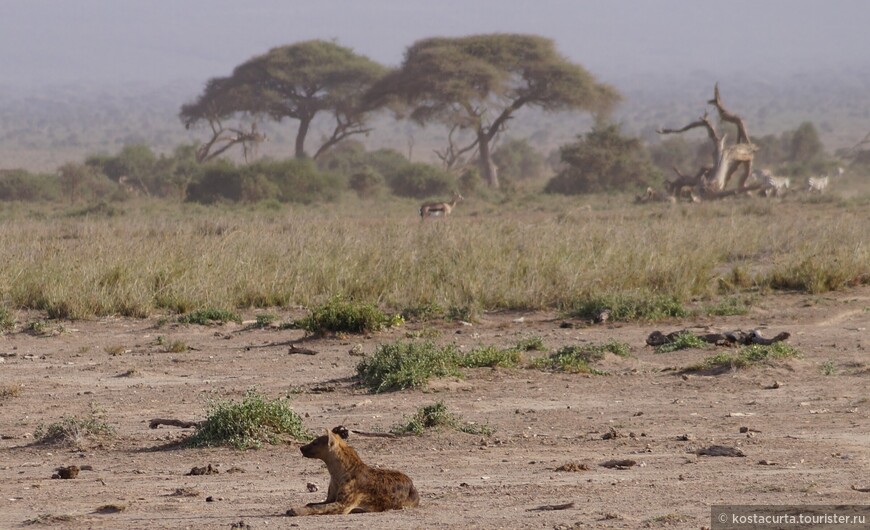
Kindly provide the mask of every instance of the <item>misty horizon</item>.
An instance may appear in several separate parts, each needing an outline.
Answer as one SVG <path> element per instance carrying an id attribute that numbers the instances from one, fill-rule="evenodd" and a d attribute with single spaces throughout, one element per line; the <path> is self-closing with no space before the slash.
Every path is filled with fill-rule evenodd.
<path id="1" fill-rule="evenodd" d="M 870 3 L 846 0 L 825 3 L 803 0 L 710 2 L 669 0 L 642 3 L 619 0 L 605 3 L 561 0 L 542 3 L 446 0 L 438 3 L 386 0 L 359 2 L 324 1 L 312 2 L 266 0 L 242 4 L 225 0 L 122 2 L 93 0 L 59 3 L 48 0 L 5 0 L 0 9 L 0 86 L 24 88 L 68 84 L 92 86 L 134 83 L 155 86 L 178 82 L 203 84 L 208 78 L 228 75 L 236 65 L 271 48 L 309 39 L 333 40 L 386 65 L 397 67 L 406 48 L 421 38 L 501 32 L 538 34 L 555 40 L 558 50 L 606 82 L 646 75 L 690 74 L 695 71 L 718 76 L 756 77 L 843 70 L 870 71 L 870 59 L 865 54 L 865 22 L 870 19 Z"/>

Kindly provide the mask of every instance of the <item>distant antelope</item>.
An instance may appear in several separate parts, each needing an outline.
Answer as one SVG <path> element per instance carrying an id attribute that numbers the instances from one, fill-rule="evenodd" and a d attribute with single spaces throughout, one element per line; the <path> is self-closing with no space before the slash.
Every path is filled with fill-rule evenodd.
<path id="1" fill-rule="evenodd" d="M 419 212 L 422 220 L 431 216 L 448 216 L 456 205 L 456 203 L 463 200 L 463 198 L 459 193 L 455 193 L 451 202 L 440 202 L 424 203 L 420 208 Z"/>
<path id="2" fill-rule="evenodd" d="M 824 193 L 825 189 L 828 187 L 829 181 L 829 177 L 830 176 L 826 175 L 822 177 L 810 177 L 807 182 L 807 191 L 812 192 Z"/>

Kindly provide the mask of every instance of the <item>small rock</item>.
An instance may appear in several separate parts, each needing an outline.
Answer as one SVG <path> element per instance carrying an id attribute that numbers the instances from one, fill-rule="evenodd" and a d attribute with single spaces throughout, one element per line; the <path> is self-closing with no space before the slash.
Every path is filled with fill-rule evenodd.
<path id="1" fill-rule="evenodd" d="M 613 469 L 619 469 L 621 470 L 628 469 L 636 465 L 637 463 L 636 461 L 628 459 L 613 459 L 600 464 L 600 466 Z"/>
<path id="2" fill-rule="evenodd" d="M 209 496 L 205 498 L 206 502 L 214 502 L 214 500 L 213 496 Z"/>
<path id="3" fill-rule="evenodd" d="M 709 456 L 738 457 L 746 457 L 745 453 L 740 449 L 735 447 L 719 445 L 713 445 L 708 447 L 700 449 L 695 453 L 699 455 Z"/>
<path id="4" fill-rule="evenodd" d="M 318 487 L 316 484 L 308 482 L 306 486 L 308 491 L 311 492 L 316 492 L 318 491 Z"/>

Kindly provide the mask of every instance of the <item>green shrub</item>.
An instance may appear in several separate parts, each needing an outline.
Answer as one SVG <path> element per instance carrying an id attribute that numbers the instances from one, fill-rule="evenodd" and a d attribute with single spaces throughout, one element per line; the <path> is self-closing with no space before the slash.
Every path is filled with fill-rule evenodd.
<path id="1" fill-rule="evenodd" d="M 276 315 L 270 314 L 262 314 L 256 315 L 255 319 L 255 323 L 253 325 L 254 328 L 261 329 L 271 326 L 277 319 Z"/>
<path id="2" fill-rule="evenodd" d="M 447 407 L 442 401 L 433 404 L 421 407 L 410 418 L 406 418 L 405 423 L 394 426 L 391 430 L 394 434 L 411 434 L 419 436 L 429 429 L 451 428 L 470 434 L 490 436 L 495 431 L 487 425 L 480 426 L 472 423 L 462 422 L 460 418 L 448 411 Z"/>
<path id="3" fill-rule="evenodd" d="M 356 369 L 363 385 L 375 392 L 383 392 L 408 388 L 419 388 L 424 386 L 431 377 L 460 376 L 458 354 L 452 344 L 441 348 L 430 342 L 418 343 L 397 342 L 378 346 L 373 355 L 364 357 Z"/>
<path id="4" fill-rule="evenodd" d="M 445 316 L 449 320 L 467 322 L 475 322 L 478 312 L 477 308 L 471 305 L 464 305 L 460 306 L 456 305 L 451 305 L 448 309 Z"/>
<path id="5" fill-rule="evenodd" d="M 188 185 L 186 191 L 186 200 L 203 204 L 211 204 L 221 201 L 230 201 L 235 202 L 243 200 L 244 196 L 243 189 L 243 177 L 240 170 L 228 162 L 223 161 L 209 163 L 203 170 L 198 179 Z"/>
<path id="6" fill-rule="evenodd" d="M 333 333 L 364 333 L 378 331 L 385 327 L 401 324 L 402 316 L 389 317 L 374 305 L 345 300 L 340 297 L 335 297 L 324 304 L 313 309 L 309 315 L 296 322 L 297 327 L 314 334 Z"/>
<path id="7" fill-rule="evenodd" d="M 431 302 L 405 308 L 401 313 L 405 320 L 422 321 L 426 321 L 441 318 L 445 313 L 444 309 L 439 305 Z"/>
<path id="8" fill-rule="evenodd" d="M 210 402 L 206 420 L 197 426 L 195 433 L 186 440 L 186 445 L 193 447 L 229 446 L 238 449 L 258 448 L 265 444 L 279 444 L 286 436 L 298 441 L 310 440 L 312 436 L 304 427 L 302 419 L 290 406 L 286 399 L 280 398 L 269 400 L 254 391 L 249 391 L 241 402 L 222 400 Z"/>
<path id="9" fill-rule="evenodd" d="M 641 320 L 652 321 L 675 317 L 686 317 L 689 313 L 679 300 L 673 297 L 638 294 L 622 294 L 602 296 L 594 296 L 575 301 L 566 312 L 569 317 L 594 320 L 605 309 L 610 309 L 610 319 L 616 321 L 632 321 Z"/>
<path id="10" fill-rule="evenodd" d="M 668 353 L 684 349 L 699 348 L 705 348 L 709 346 L 709 344 L 690 332 L 685 332 L 678 335 L 670 342 L 659 346 L 655 348 L 655 353 Z"/>
<path id="11" fill-rule="evenodd" d="M 383 192 L 385 185 L 385 181 L 384 176 L 368 166 L 352 174 L 349 181 L 349 187 L 361 198 L 370 198 L 378 196 Z"/>
<path id="12" fill-rule="evenodd" d="M 707 358 L 699 365 L 688 367 L 688 371 L 711 370 L 716 371 L 747 368 L 754 365 L 780 359 L 790 358 L 799 356 L 799 352 L 791 346 L 783 342 L 777 342 L 770 345 L 755 345 L 744 346 L 735 353 L 721 353 Z"/>
<path id="13" fill-rule="evenodd" d="M 546 185 L 545 191 L 549 193 L 577 194 L 645 187 L 656 184 L 662 180 L 661 173 L 652 163 L 649 155 L 640 139 L 623 136 L 618 125 L 604 123 L 595 125 L 592 131 L 579 138 L 577 142 L 560 147 L 562 168 Z"/>
<path id="14" fill-rule="evenodd" d="M 459 366 L 466 368 L 487 367 L 502 367 L 509 368 L 517 366 L 521 360 L 520 352 L 515 349 L 501 349 L 494 346 L 487 346 L 474 349 L 467 353 L 459 357 Z"/>
<path id="15" fill-rule="evenodd" d="M 510 139 L 500 145 L 493 153 L 492 157 L 499 170 L 499 178 L 509 182 L 518 180 L 536 178 L 542 175 L 545 168 L 545 158 L 532 147 L 526 139 Z"/>
<path id="16" fill-rule="evenodd" d="M 0 307 L 0 334 L 9 331 L 13 329 L 15 324 L 15 318 L 7 307 Z"/>
<path id="17" fill-rule="evenodd" d="M 624 357 L 630 355 L 630 347 L 626 344 L 611 340 L 606 343 L 598 344 L 590 344 L 564 347 L 545 358 L 536 360 L 531 366 L 538 368 L 575 373 L 589 373 L 597 375 L 602 375 L 606 373 L 591 367 L 594 363 L 603 359 L 606 351 Z"/>
<path id="18" fill-rule="evenodd" d="M 519 341 L 516 348 L 521 351 L 543 351 L 546 349 L 542 338 L 538 336 L 533 336 Z"/>
<path id="19" fill-rule="evenodd" d="M 115 430 L 93 413 L 86 417 L 64 417 L 58 422 L 47 425 L 39 425 L 34 432 L 34 437 L 38 443 L 81 446 L 85 441 L 114 436 Z"/>
<path id="20" fill-rule="evenodd" d="M 411 163 L 387 181 L 394 194 L 405 197 L 422 198 L 447 195 L 456 189 L 456 181 L 453 175 L 435 166 L 424 163 Z"/>
<path id="21" fill-rule="evenodd" d="M 56 175 L 31 173 L 22 169 L 0 170 L 0 201 L 50 201 L 59 199 L 61 195 L 60 181 Z"/>
<path id="22" fill-rule="evenodd" d="M 200 325 L 219 324 L 223 324 L 230 321 L 241 323 L 241 317 L 237 314 L 231 311 L 216 309 L 202 309 L 178 317 L 178 322 L 184 324 L 196 324 Z"/>
<path id="23" fill-rule="evenodd" d="M 247 167 L 246 173 L 250 178 L 261 179 L 275 188 L 277 199 L 283 202 L 308 204 L 318 202 L 327 202 L 336 200 L 347 184 L 347 179 L 335 173 L 319 171 L 313 161 L 309 159 L 289 159 L 280 161 L 261 161 Z M 267 195 L 256 200 L 268 199 Z"/>

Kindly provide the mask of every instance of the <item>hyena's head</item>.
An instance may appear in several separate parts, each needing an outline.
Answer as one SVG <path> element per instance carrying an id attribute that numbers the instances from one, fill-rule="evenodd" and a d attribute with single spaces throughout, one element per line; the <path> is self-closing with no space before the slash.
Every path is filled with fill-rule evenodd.
<path id="1" fill-rule="evenodd" d="M 341 436 L 327 429 L 326 434 L 319 437 L 308 444 L 301 447 L 300 450 L 304 457 L 325 460 L 333 453 L 340 451 L 341 447 L 346 445 Z"/>

